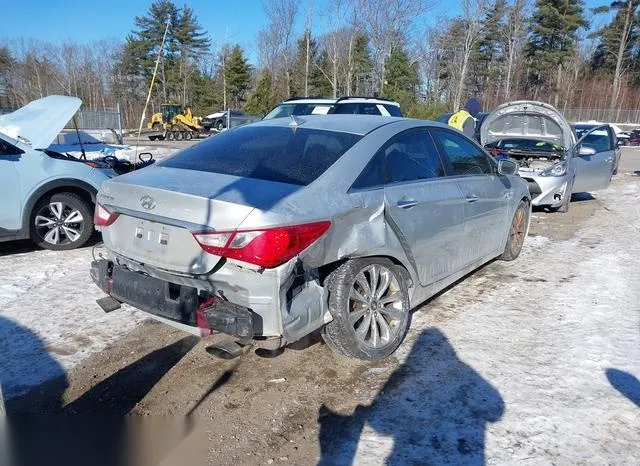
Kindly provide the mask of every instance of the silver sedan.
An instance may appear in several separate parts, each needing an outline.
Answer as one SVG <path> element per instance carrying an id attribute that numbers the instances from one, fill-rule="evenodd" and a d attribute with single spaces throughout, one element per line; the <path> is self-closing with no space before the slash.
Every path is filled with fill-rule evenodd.
<path id="1" fill-rule="evenodd" d="M 265 121 L 233 129 L 188 148 L 151 167 L 109 180 L 98 194 L 95 221 L 102 232 L 107 252 L 104 258 L 92 263 L 92 278 L 109 296 L 100 301 L 105 310 L 114 310 L 124 301 L 171 325 L 204 335 L 216 330 L 261 347 L 275 349 L 298 340 L 320 328 L 330 347 L 345 355 L 365 359 L 383 359 L 397 348 L 408 332 L 411 310 L 444 288 L 495 257 L 511 261 L 519 255 L 529 224 L 531 198 L 526 183 L 516 175 L 517 164 L 511 160 L 495 161 L 480 146 L 452 128 L 435 122 L 388 117 L 338 115 L 297 117 Z"/>

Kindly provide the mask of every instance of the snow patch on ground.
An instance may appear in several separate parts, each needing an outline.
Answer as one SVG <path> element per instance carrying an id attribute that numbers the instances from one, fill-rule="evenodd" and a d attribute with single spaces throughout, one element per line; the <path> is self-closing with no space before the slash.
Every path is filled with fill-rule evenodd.
<path id="1" fill-rule="evenodd" d="M 4 278 L 0 284 L 0 352 L 2 359 L 0 366 L 0 381 L 6 399 L 22 394 L 47 380 L 62 375 L 89 355 L 98 352 L 131 330 L 144 319 L 142 314 L 132 311 L 105 314 L 94 301 L 104 295 L 92 282 L 89 275 L 89 265 L 92 257 L 90 248 L 63 252 L 37 251 L 0 257 L 0 276 Z"/>
<path id="2" fill-rule="evenodd" d="M 321 464 L 394 464 L 506 464 L 528 461 L 538 464 L 640 464 L 640 368 L 640 184 L 640 180 L 629 178 L 626 185 L 614 186 L 596 195 L 603 206 L 570 241 L 552 241 L 539 237 L 528 238 L 521 257 L 512 263 L 493 262 L 414 313 L 410 338 L 395 353 L 401 365 L 381 389 L 348 416 L 335 415 L 343 433 L 323 455 Z"/>

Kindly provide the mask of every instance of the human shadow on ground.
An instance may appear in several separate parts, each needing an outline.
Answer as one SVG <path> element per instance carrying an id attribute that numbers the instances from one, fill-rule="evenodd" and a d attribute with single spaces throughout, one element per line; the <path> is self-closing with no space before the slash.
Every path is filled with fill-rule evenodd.
<path id="1" fill-rule="evenodd" d="M 188 336 L 168 346 L 155 350 L 117 371 L 91 388 L 71 403 L 64 405 L 63 394 L 67 384 L 53 394 L 44 389 L 42 395 L 31 393 L 14 405 L 8 404 L 12 450 L 15 465 L 57 464 L 72 465 L 81 464 L 104 465 L 125 464 L 135 445 L 130 445 L 131 428 L 129 415 L 139 402 L 143 400 L 171 368 L 175 366 L 200 340 L 194 336 Z"/>
<path id="2" fill-rule="evenodd" d="M 485 431 L 487 423 L 499 421 L 504 411 L 504 403 L 498 391 L 469 366 L 459 359 L 445 335 L 437 329 L 431 328 L 420 333 L 405 363 L 394 372 L 369 406 L 358 406 L 352 415 L 342 415 L 322 406 L 319 412 L 319 437 L 321 453 L 320 465 L 352 465 L 358 452 L 359 463 L 382 462 L 381 455 L 389 454 L 385 464 L 455 464 L 478 465 L 485 463 Z M 393 447 L 379 447 L 392 441 Z"/>
<path id="3" fill-rule="evenodd" d="M 606 375 L 608 380 L 612 386 L 637 406 L 640 407 L 640 381 L 633 375 L 620 370 L 610 368 L 606 370 Z"/>

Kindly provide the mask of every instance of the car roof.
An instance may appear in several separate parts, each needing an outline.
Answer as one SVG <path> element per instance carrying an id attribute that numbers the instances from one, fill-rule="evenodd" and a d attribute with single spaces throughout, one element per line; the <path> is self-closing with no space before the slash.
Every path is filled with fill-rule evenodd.
<path id="1" fill-rule="evenodd" d="M 296 97 L 285 100 L 279 105 L 296 104 L 309 104 L 328 105 L 352 103 L 365 103 L 384 104 L 388 104 L 400 107 L 399 103 L 391 100 L 373 97 L 359 96 L 344 96 L 346 97 L 334 98 L 318 98 Z"/>
<path id="2" fill-rule="evenodd" d="M 297 126 L 301 128 L 341 132 L 345 132 L 360 135 L 365 135 L 374 130 L 386 125 L 402 122 L 409 122 L 414 124 L 410 127 L 421 127 L 425 126 L 452 129 L 446 124 L 430 120 L 410 119 L 411 118 L 376 115 L 333 114 L 330 119 L 323 115 L 310 115 L 296 116 Z M 259 121 L 249 126 L 297 127 L 292 124 L 292 117 L 287 118 L 279 118 Z"/>
<path id="3" fill-rule="evenodd" d="M 380 127 L 393 122 L 398 121 L 407 120 L 405 118 L 374 115 L 366 115 L 336 114 L 328 118 L 324 115 L 307 115 L 295 116 L 295 123 L 293 117 L 285 118 L 277 118 L 266 120 L 262 120 L 251 125 L 254 126 L 296 127 L 341 132 L 345 132 L 360 135 L 364 135 Z"/>

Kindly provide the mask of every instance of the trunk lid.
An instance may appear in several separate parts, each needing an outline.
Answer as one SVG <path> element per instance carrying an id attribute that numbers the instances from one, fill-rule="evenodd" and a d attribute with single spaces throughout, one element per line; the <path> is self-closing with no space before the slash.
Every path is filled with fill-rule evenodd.
<path id="1" fill-rule="evenodd" d="M 52 95 L 36 100 L 11 113 L 0 116 L 0 132 L 16 140 L 30 144 L 35 149 L 45 149 L 51 144 L 81 106 L 82 102 L 79 98 L 67 96 Z"/>
<path id="2" fill-rule="evenodd" d="M 553 106 L 540 102 L 526 101 L 505 102 L 487 115 L 483 122 L 480 130 L 481 142 L 483 146 L 502 139 L 521 138 L 543 141 L 558 145 L 567 150 L 575 145 L 575 137 L 569 124 L 563 116 Z"/>
<path id="3" fill-rule="evenodd" d="M 120 214 L 114 223 L 102 229 L 105 244 L 116 253 L 133 260 L 166 270 L 187 274 L 203 274 L 213 269 L 221 258 L 204 251 L 192 235 L 196 232 L 223 232 L 236 230 L 250 213 L 257 208 L 267 209 L 301 187 L 207 172 L 157 166 L 148 168 L 112 179 L 104 184 L 97 200 L 110 211 Z"/>

